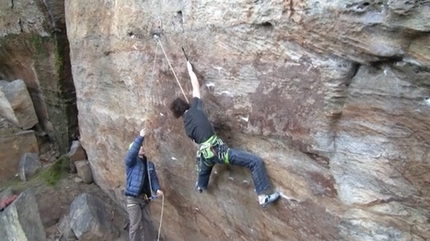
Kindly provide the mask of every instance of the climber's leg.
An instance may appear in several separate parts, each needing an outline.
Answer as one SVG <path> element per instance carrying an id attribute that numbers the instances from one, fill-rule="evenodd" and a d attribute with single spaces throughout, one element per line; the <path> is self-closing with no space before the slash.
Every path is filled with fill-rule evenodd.
<path id="1" fill-rule="evenodd" d="M 259 157 L 253 154 L 243 151 L 235 149 L 230 148 L 228 151 L 228 160 L 230 164 L 235 165 L 247 167 L 251 172 L 252 177 L 255 188 L 257 194 L 259 199 L 259 203 L 264 207 L 273 202 L 279 197 L 278 191 L 270 195 L 264 195 L 271 187 L 266 171 L 263 160 Z"/>
<path id="2" fill-rule="evenodd" d="M 200 162 L 200 167 L 199 169 L 197 185 L 196 185 L 200 192 L 205 189 L 207 188 L 211 172 L 214 164 L 212 162 L 205 160 L 202 158 Z"/>

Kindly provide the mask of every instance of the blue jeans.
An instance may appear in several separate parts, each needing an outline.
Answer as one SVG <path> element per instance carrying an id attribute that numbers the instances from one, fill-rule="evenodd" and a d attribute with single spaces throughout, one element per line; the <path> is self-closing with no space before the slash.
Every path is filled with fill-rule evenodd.
<path id="1" fill-rule="evenodd" d="M 218 155 L 208 160 L 203 160 L 203 157 L 201 157 L 202 161 L 200 163 L 200 170 L 198 178 L 198 186 L 203 189 L 206 189 L 208 185 L 209 179 L 212 169 L 215 164 L 228 164 L 218 158 L 222 152 L 228 152 L 228 158 L 229 164 L 234 165 L 246 167 L 250 170 L 257 195 L 264 194 L 264 192 L 271 188 L 264 164 L 263 160 L 259 157 L 253 154 L 243 151 L 231 148 L 230 148 L 225 144 L 214 146 L 214 148 L 217 154 Z"/>

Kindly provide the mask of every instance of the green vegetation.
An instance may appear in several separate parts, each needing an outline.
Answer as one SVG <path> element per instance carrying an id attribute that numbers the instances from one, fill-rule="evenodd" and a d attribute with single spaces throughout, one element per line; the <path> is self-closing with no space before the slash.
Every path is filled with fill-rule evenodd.
<path id="1" fill-rule="evenodd" d="M 61 76 L 63 69 L 63 65 L 64 61 L 59 49 L 57 47 L 54 52 L 55 62 L 55 73 L 58 77 L 59 80 L 61 80 Z M 58 91 L 61 93 L 61 90 Z"/>
<path id="2" fill-rule="evenodd" d="M 44 185 L 51 186 L 55 186 L 58 182 L 58 181 L 66 176 L 69 170 L 70 166 L 70 160 L 68 156 L 64 155 L 59 157 L 55 163 L 46 168 L 41 169 L 31 178 L 24 182 L 17 176 L 8 180 L 0 182 L 0 190 L 3 190 L 9 187 L 15 192 L 19 193 L 29 188 L 33 187 L 46 186 Z"/>
<path id="3" fill-rule="evenodd" d="M 60 179 L 62 178 L 63 174 L 66 174 L 70 166 L 70 160 L 68 156 L 67 155 L 63 155 L 58 158 L 56 162 L 52 164 L 49 168 L 41 173 L 40 176 L 44 182 L 48 185 L 53 186 L 55 186 Z"/>

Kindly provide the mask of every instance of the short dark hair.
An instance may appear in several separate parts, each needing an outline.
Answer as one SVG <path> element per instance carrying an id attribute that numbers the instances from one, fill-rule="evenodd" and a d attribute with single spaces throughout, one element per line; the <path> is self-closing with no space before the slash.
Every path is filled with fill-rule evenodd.
<path id="1" fill-rule="evenodd" d="M 180 117 L 190 108 L 190 106 L 187 102 L 182 99 L 178 97 L 173 101 L 172 101 L 170 105 L 170 109 L 173 114 L 175 118 L 179 118 Z"/>

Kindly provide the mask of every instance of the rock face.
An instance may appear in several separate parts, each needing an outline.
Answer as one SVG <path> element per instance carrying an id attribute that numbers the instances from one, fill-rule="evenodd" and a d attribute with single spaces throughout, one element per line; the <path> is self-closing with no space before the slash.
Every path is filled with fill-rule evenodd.
<path id="1" fill-rule="evenodd" d="M 41 163 L 39 159 L 39 157 L 37 153 L 25 153 L 21 158 L 20 163 L 19 161 L 18 173 L 22 181 L 27 181 L 30 177 L 34 175 L 39 168 L 41 167 Z"/>
<path id="2" fill-rule="evenodd" d="M 144 123 L 152 132 L 145 143 L 149 158 L 155 161 L 166 198 L 163 228 L 169 240 L 425 240 L 430 238 L 429 221 L 430 169 L 430 48 L 430 1 L 359 1 L 355 0 L 329 1 L 220 1 L 160 1 L 156 0 L 125 2 L 79 0 L 66 2 L 67 33 L 70 40 L 72 69 L 77 95 L 81 141 L 91 163 L 95 182 L 119 202 L 123 204 L 124 174 L 124 156 L 130 143 Z M 195 68 L 201 84 L 205 109 L 221 137 L 232 147 L 248 150 L 263 157 L 273 185 L 282 192 L 283 198 L 274 206 L 263 211 L 257 204 L 249 172 L 241 168 L 223 166 L 214 168 L 208 192 L 197 194 L 193 188 L 195 180 L 194 163 L 195 147 L 184 133 L 181 120 L 174 120 L 168 110 L 170 100 L 182 95 L 162 50 L 152 36 L 159 33 L 161 43 L 189 99 L 192 95 L 181 47 L 185 49 Z M 155 201 L 153 206 L 155 221 L 160 211 L 160 203 Z"/>
<path id="3" fill-rule="evenodd" d="M 76 171 L 75 161 L 82 161 L 87 159 L 86 153 L 84 149 L 82 147 L 79 141 L 73 141 L 69 151 L 67 154 L 67 155 L 70 159 L 70 166 L 71 172 L 75 173 Z"/>
<path id="4" fill-rule="evenodd" d="M 89 184 L 93 182 L 92 174 L 90 164 L 87 160 L 83 160 L 85 161 L 76 161 L 75 163 L 77 171 L 78 176 L 82 179 L 83 182 Z"/>
<path id="5" fill-rule="evenodd" d="M 110 220 L 108 213 L 106 211 L 106 207 L 102 200 L 90 194 L 85 193 L 78 196 L 71 204 L 69 216 L 70 220 L 70 225 L 74 233 L 79 240 L 84 241 L 100 240 L 101 241 L 109 241 L 119 237 L 119 230 Z"/>
<path id="6" fill-rule="evenodd" d="M 19 132 L 5 136 L 0 136 L 0 181 L 6 180 L 16 175 L 18 172 L 19 165 L 22 155 L 26 153 L 39 153 L 37 142 L 34 131 L 23 131 Z"/>
<path id="7" fill-rule="evenodd" d="M 0 116 L 4 118 L 11 123 L 18 127 L 20 125 L 19 122 L 16 117 L 14 111 L 11 106 L 9 101 L 3 91 L 0 91 Z"/>
<path id="8" fill-rule="evenodd" d="M 25 85 L 24 81 L 20 80 L 16 80 L 11 82 L 0 81 L 0 88 L 9 102 L 11 108 L 14 112 L 15 118 L 12 117 L 13 123 L 17 123 L 21 128 L 25 129 L 29 129 L 39 122 L 38 121 L 37 116 L 34 109 L 33 103 Z M 6 115 L 10 116 L 11 114 Z"/>
<path id="9" fill-rule="evenodd" d="M 12 81 L 18 79 L 24 81 L 32 100 L 43 133 L 47 133 L 51 141 L 58 144 L 62 153 L 66 153 L 69 146 L 69 137 L 75 134 L 77 127 L 75 96 L 73 81 L 70 71 L 69 52 L 64 19 L 64 0 L 24 0 L 22 1 L 1 1 L 0 6 L 0 60 L 0 80 Z M 34 118 L 21 123 L 21 119 L 17 116 L 20 124 L 27 128 L 30 123 L 34 125 Z M 2 99 L 0 94 L 0 106 L 2 106 Z"/>
<path id="10" fill-rule="evenodd" d="M 74 240 L 72 239 L 77 239 L 71 228 L 70 223 L 70 221 L 68 215 L 63 215 L 58 222 L 58 229 L 61 231 L 62 235 L 62 239 L 59 240 L 63 241 L 68 241 L 69 239 Z"/>
<path id="11" fill-rule="evenodd" d="M 42 223 L 38 209 L 35 197 L 33 192 L 30 189 L 20 194 L 18 198 L 2 212 L 0 214 L 0 237 L 4 240 L 36 241 L 46 241 L 46 235 Z"/>

